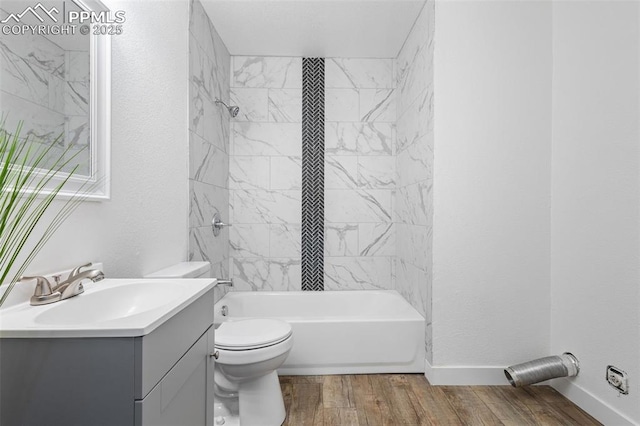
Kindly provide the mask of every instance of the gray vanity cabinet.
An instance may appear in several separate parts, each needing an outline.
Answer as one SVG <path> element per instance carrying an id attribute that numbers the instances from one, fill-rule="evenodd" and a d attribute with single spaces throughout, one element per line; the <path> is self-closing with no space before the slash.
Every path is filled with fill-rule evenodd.
<path id="1" fill-rule="evenodd" d="M 210 327 L 207 333 L 203 334 L 198 340 L 180 360 L 143 399 L 135 401 L 135 426 L 177 425 L 213 425 L 213 389 L 207 386 L 213 383 L 213 362 L 207 354 L 213 352 L 213 327 Z"/>
<path id="2" fill-rule="evenodd" d="M 2 426 L 25 425 L 81 425 L 184 426 L 213 424 L 213 359 L 208 356 L 213 350 L 213 289 L 145 336 L 131 337 L 0 339 L 0 422 Z"/>

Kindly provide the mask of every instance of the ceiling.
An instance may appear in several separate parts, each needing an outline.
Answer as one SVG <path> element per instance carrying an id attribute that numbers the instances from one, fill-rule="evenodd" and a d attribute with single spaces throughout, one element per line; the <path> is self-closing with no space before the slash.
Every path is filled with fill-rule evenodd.
<path id="1" fill-rule="evenodd" d="M 263 56 L 391 58 L 396 57 L 423 5 L 425 0 L 202 0 L 203 5 L 214 26 L 232 55 Z"/>

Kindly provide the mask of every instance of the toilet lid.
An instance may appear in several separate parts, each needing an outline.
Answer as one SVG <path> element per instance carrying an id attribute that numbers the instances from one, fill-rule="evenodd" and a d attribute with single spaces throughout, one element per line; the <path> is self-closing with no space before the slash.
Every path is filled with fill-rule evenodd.
<path id="1" fill-rule="evenodd" d="M 222 323 L 215 331 L 215 346 L 220 349 L 239 350 L 254 349 L 269 346 L 280 342 L 289 337 L 292 333 L 292 329 L 289 323 L 280 320 L 272 319 L 245 319 L 247 320 L 227 321 Z"/>

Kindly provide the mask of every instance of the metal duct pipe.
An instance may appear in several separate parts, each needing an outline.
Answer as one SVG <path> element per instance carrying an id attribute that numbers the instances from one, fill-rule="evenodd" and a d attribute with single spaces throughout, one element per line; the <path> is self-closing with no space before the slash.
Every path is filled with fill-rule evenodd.
<path id="1" fill-rule="evenodd" d="M 572 354 L 567 352 L 559 356 L 550 356 L 507 367 L 504 371 L 506 377 L 512 386 L 519 387 L 536 383 L 555 378 L 571 376 L 577 375 L 579 371 L 579 364 L 578 359 Z"/>

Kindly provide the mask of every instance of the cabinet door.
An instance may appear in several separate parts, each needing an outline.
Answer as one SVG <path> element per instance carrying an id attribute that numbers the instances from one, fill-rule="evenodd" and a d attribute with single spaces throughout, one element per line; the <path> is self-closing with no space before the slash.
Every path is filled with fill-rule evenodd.
<path id="1" fill-rule="evenodd" d="M 215 360 L 213 356 L 211 356 L 215 351 L 214 332 L 214 328 L 212 325 L 207 332 L 208 349 L 207 364 L 207 371 L 206 396 L 207 400 L 206 405 L 206 422 L 207 426 L 213 426 L 215 414 L 214 411 L 214 376 Z"/>
<path id="2" fill-rule="evenodd" d="M 144 399 L 135 401 L 136 424 L 142 426 L 203 426 L 207 425 L 208 395 L 207 388 L 208 384 L 209 344 L 208 332 L 201 336 L 198 340 L 176 364 L 150 392 Z"/>

